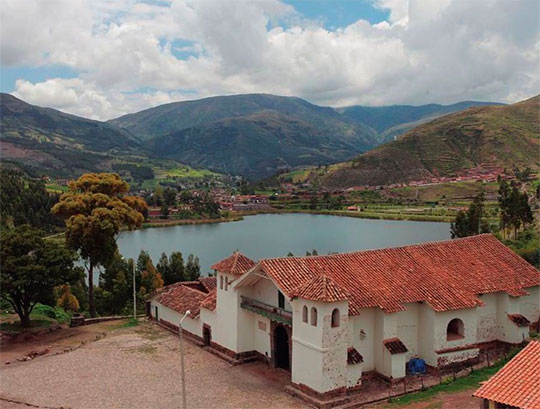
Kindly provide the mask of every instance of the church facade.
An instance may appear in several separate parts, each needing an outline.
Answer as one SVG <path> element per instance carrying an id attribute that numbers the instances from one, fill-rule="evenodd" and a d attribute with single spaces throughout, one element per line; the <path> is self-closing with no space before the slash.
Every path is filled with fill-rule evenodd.
<path id="1" fill-rule="evenodd" d="M 407 362 L 413 358 L 422 358 L 428 366 L 435 368 L 477 360 L 481 350 L 497 343 L 517 344 L 528 339 L 530 326 L 537 325 L 540 317 L 540 272 L 490 235 L 480 235 L 474 237 L 402 247 L 322 256 L 263 259 L 256 262 L 237 252 L 213 266 L 216 276 L 196 282 L 175 284 L 155 293 L 149 301 L 151 318 L 174 330 L 184 312 L 191 310 L 183 325 L 184 331 L 219 354 L 235 362 L 261 359 L 290 372 L 292 385 L 306 393 L 320 397 L 353 390 L 361 384 L 363 376 L 377 375 L 390 381 L 399 380 L 406 375 Z"/>

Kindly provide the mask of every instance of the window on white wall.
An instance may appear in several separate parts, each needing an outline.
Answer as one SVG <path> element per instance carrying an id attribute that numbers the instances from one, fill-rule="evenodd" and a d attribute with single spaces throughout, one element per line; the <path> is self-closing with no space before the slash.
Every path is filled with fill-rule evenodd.
<path id="1" fill-rule="evenodd" d="M 339 308 L 338 310 L 337 308 L 332 311 L 331 320 L 331 326 L 334 327 L 339 327 L 340 325 L 340 315 Z"/>
<path id="2" fill-rule="evenodd" d="M 317 309 L 314 307 L 312 307 L 311 310 L 311 325 L 313 326 L 317 326 Z"/>
<path id="3" fill-rule="evenodd" d="M 304 305 L 303 307 L 302 314 L 302 319 L 304 323 L 308 323 L 308 307 Z"/>
<path id="4" fill-rule="evenodd" d="M 453 318 L 448 324 L 447 329 L 447 340 L 449 341 L 456 340 L 464 338 L 465 334 L 464 333 L 464 324 L 462 320 L 457 318 Z"/>
<path id="5" fill-rule="evenodd" d="M 229 281 L 229 278 L 227 277 L 225 277 L 225 290 L 228 291 L 229 283 L 230 285 Z"/>
<path id="6" fill-rule="evenodd" d="M 220 275 L 220 289 L 223 290 L 223 277 L 224 276 Z"/>

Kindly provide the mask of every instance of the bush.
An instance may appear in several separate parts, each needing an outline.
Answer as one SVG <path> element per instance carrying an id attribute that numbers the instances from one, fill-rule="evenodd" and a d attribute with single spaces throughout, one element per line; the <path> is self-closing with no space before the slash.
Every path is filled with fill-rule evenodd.
<path id="1" fill-rule="evenodd" d="M 53 307 L 39 303 L 35 305 L 31 315 L 40 315 L 48 317 L 53 319 L 60 323 L 65 323 L 70 321 L 71 315 L 63 309 L 59 307 Z"/>

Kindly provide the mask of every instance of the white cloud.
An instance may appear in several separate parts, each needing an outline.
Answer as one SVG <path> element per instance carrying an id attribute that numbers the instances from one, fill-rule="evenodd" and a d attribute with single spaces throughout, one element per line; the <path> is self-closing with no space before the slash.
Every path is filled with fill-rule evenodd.
<path id="1" fill-rule="evenodd" d="M 316 23 L 305 20 L 290 6 L 276 0 L 176 0 L 150 4 L 130 0 L 100 1 L 81 0 L 21 1 L 3 0 L 0 26 L 2 64 L 6 66 L 35 66 L 55 64 L 70 66 L 80 74 L 74 79 L 57 78 L 35 83 L 23 78 L 16 83 L 16 95 L 32 103 L 55 107 L 75 114 L 104 119 L 173 100 L 234 93 L 263 92 L 304 97 L 313 102 L 337 106 L 355 104 L 378 105 L 400 103 L 418 104 L 432 102 L 449 103 L 467 99 L 492 100 L 512 102 L 539 92 L 539 4 L 534 0 L 524 0 L 509 8 L 506 0 L 465 1 L 459 0 L 373 0 L 374 6 L 390 10 L 390 21 L 374 25 L 359 19 L 356 23 L 330 31 Z M 191 51 L 192 55 L 181 58 L 174 56 L 178 48 Z M 178 41 L 189 46 L 176 47 Z"/>

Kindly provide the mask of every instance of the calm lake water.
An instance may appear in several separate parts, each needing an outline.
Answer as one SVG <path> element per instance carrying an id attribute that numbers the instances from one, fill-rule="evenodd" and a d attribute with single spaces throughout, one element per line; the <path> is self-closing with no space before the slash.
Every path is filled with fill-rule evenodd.
<path id="1" fill-rule="evenodd" d="M 192 253 L 200 258 L 201 273 L 209 272 L 212 264 L 228 256 L 237 249 L 254 260 L 262 258 L 286 256 L 290 252 L 299 256 L 304 256 L 306 251 L 316 249 L 320 255 L 332 252 L 344 252 L 397 246 L 439 240 L 450 239 L 448 223 L 374 220 L 322 215 L 296 214 L 265 214 L 245 217 L 243 221 L 224 223 L 180 226 L 146 229 L 122 233 L 118 240 L 120 252 L 125 258 L 136 258 L 142 248 L 147 250 L 156 264 L 162 252 L 169 254 L 173 251 L 182 251 L 185 260 L 188 254 Z"/>

